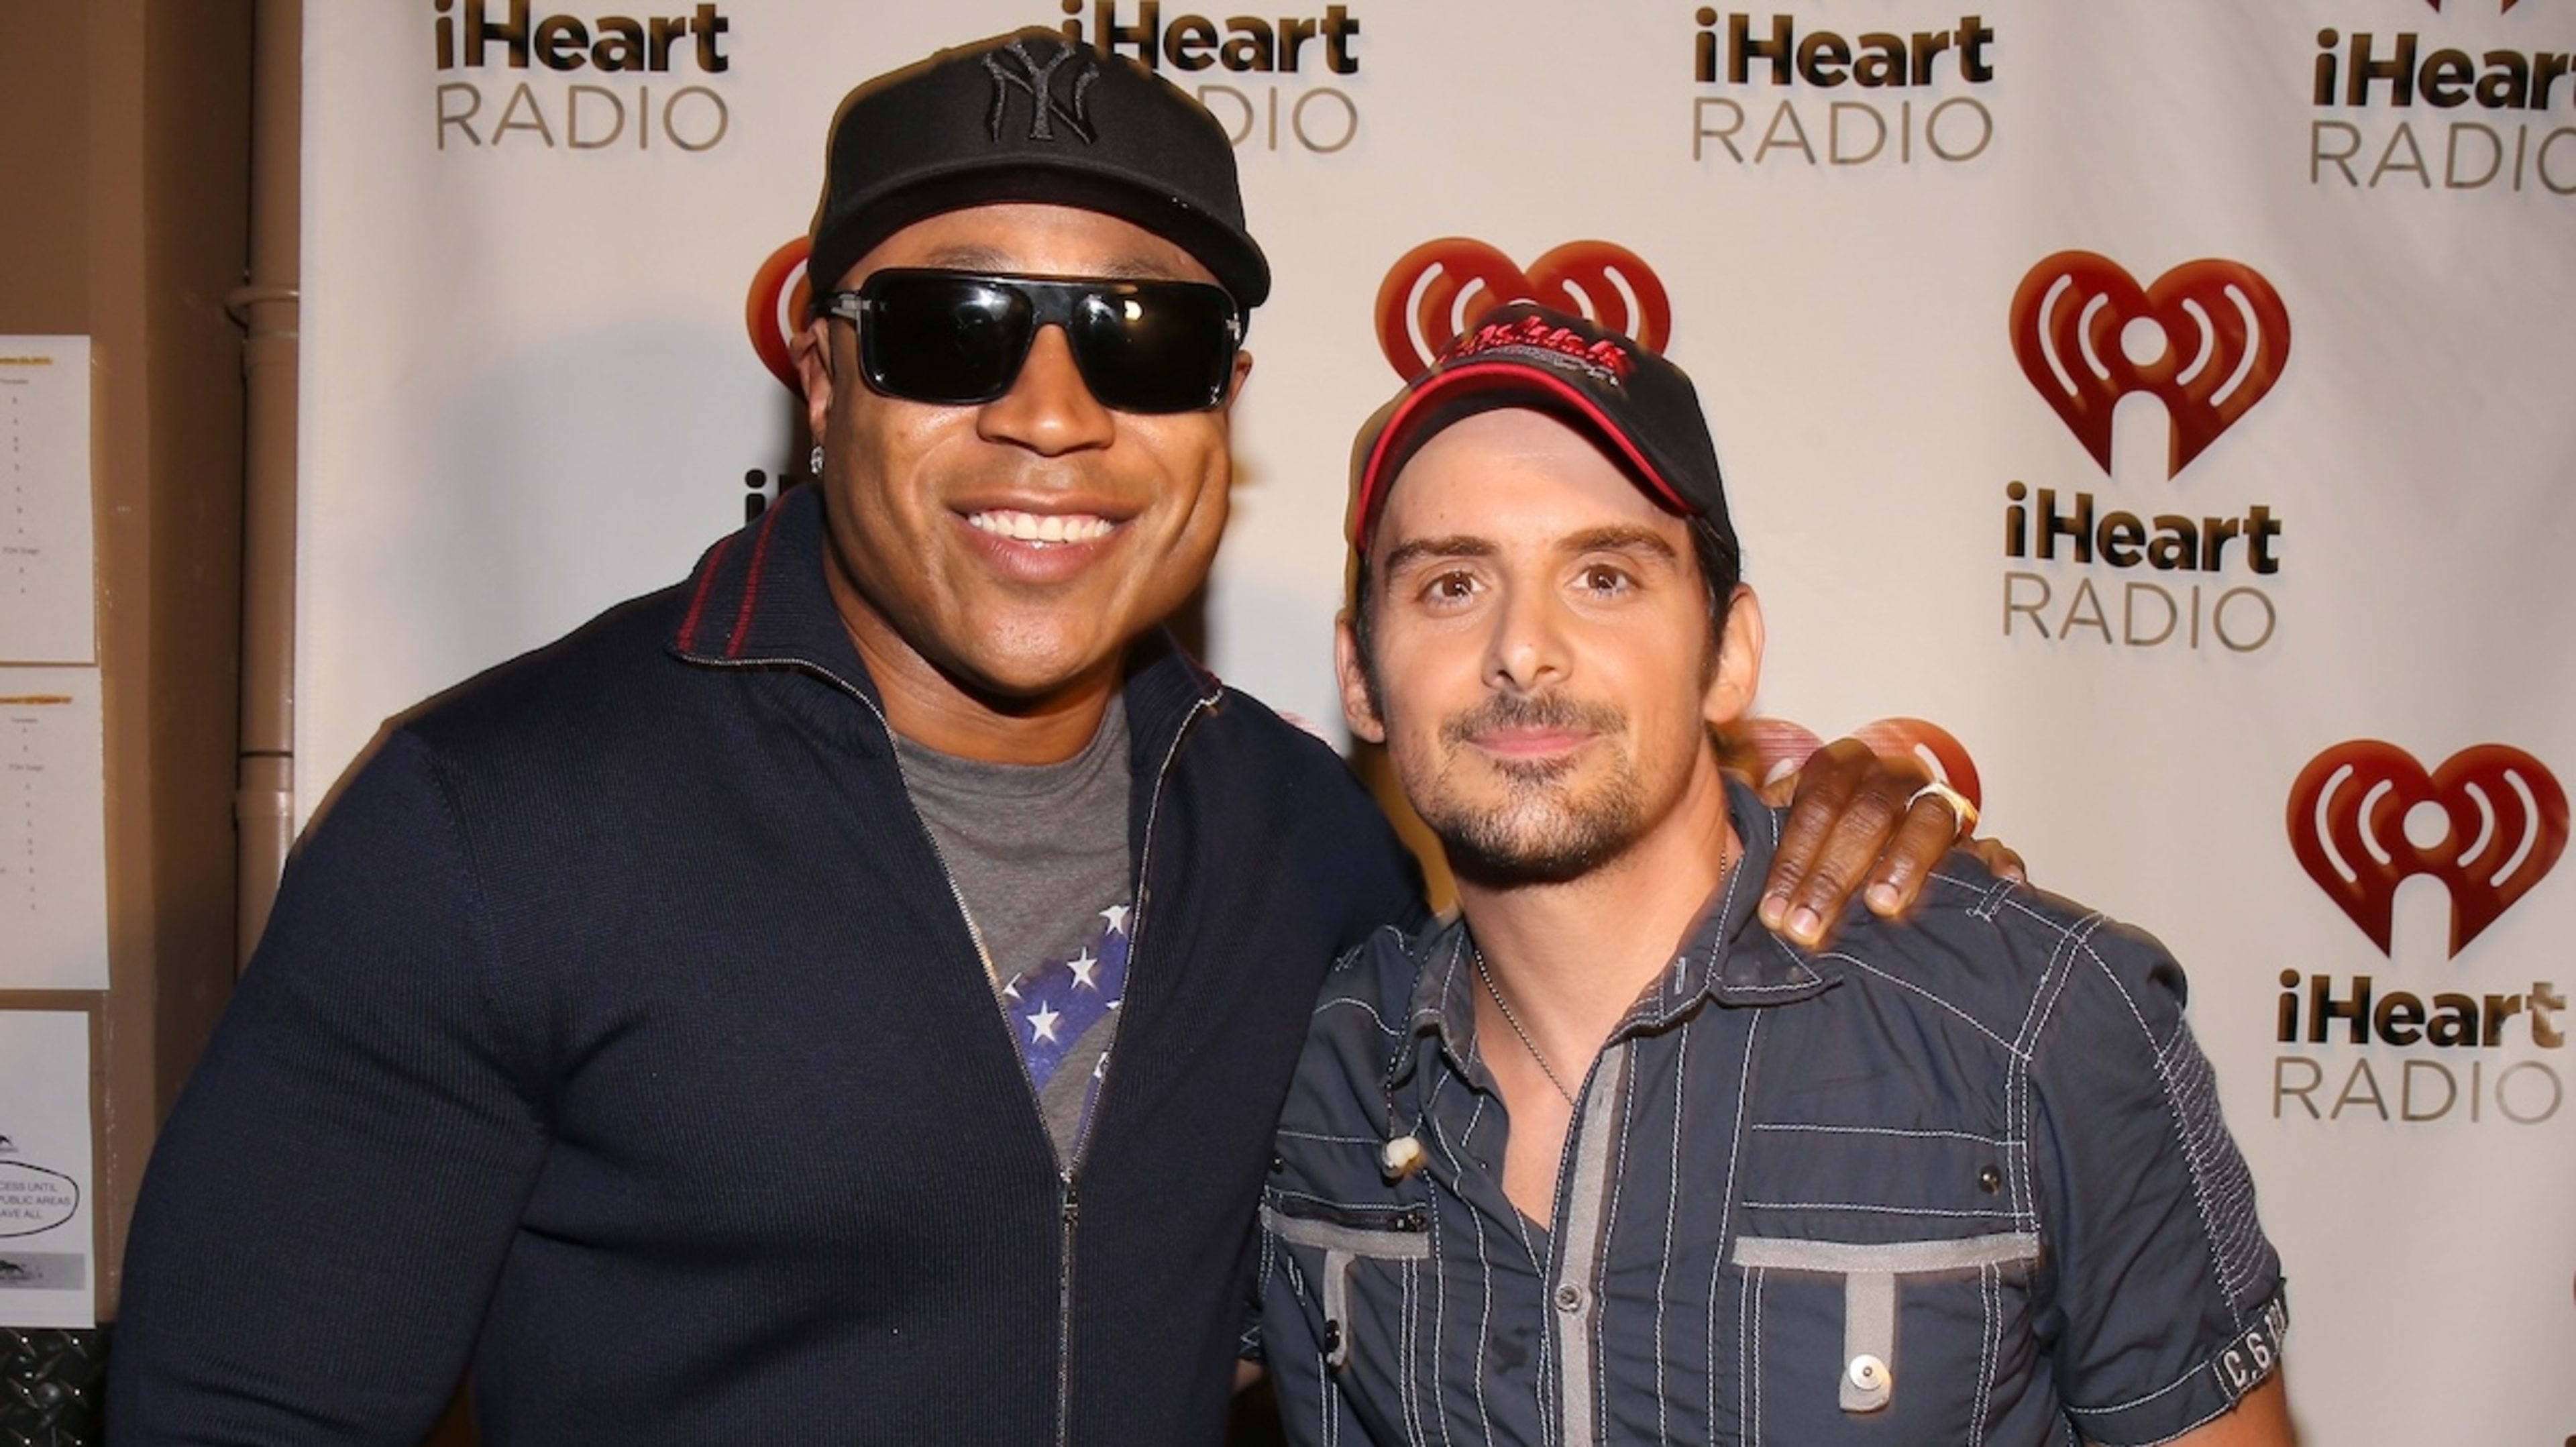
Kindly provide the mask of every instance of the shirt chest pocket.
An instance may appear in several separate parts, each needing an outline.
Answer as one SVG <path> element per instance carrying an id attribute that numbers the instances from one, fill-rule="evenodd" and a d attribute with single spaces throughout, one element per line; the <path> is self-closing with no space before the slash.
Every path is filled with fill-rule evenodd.
<path id="1" fill-rule="evenodd" d="M 1729 1259 L 1742 1274 L 1743 1440 L 1747 1443 L 1845 1440 L 1867 1425 L 1875 1437 L 1980 1442 L 1998 1407 L 1996 1384 L 2031 1377 L 2028 1283 L 2041 1247 L 2032 1232 L 2001 1232 L 1967 1237 L 1863 1243 L 1774 1235 L 1737 1237 Z"/>
<path id="2" fill-rule="evenodd" d="M 1261 1225 L 1312 1269 L 1305 1286 L 1320 1314 L 1319 1339 L 1328 1370 L 1338 1373 L 1348 1365 L 1366 1328 L 1360 1316 L 1383 1317 L 1382 1311 L 1355 1311 L 1353 1288 L 1355 1274 L 1369 1264 L 1400 1267 L 1429 1259 L 1428 1208 L 1424 1205 L 1350 1205 L 1284 1195 L 1263 1203 Z"/>

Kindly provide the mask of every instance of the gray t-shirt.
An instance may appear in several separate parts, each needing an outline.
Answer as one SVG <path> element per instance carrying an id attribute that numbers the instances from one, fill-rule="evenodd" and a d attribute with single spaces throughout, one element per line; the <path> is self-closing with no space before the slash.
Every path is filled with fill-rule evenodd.
<path id="1" fill-rule="evenodd" d="M 1060 1162 L 1070 1162 L 1105 1065 L 1124 988 L 1133 885 L 1128 839 L 1131 773 L 1124 703 L 1114 695 L 1093 740 L 1074 758 L 1048 765 L 993 764 L 939 753 L 898 737 L 896 743 L 912 801 L 926 823 L 963 900 L 1004 1015 L 1030 1075 Z"/>

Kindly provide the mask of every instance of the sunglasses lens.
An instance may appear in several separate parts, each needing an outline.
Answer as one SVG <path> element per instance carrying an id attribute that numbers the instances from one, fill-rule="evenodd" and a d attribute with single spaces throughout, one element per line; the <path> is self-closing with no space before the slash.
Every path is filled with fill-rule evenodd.
<path id="1" fill-rule="evenodd" d="M 1033 308 L 1025 295 L 999 284 L 964 276 L 881 273 L 862 291 L 869 307 L 860 332 L 863 370 L 869 382 L 880 391 L 914 400 L 947 405 L 986 402 L 1007 392 L 1025 356 L 1033 330 Z"/>
<path id="2" fill-rule="evenodd" d="M 1136 414 L 1204 410 L 1225 400 L 1240 333 L 1233 301 L 1217 286 L 1184 282 L 1062 281 L 930 271 L 889 270 L 875 273 L 862 288 L 863 318 L 859 327 L 862 370 L 872 388 L 894 396 L 943 405 L 975 405 L 1004 396 L 1015 383 L 1040 325 L 1063 325 L 1084 384 L 1100 404 Z"/>
<path id="3" fill-rule="evenodd" d="M 1093 293 L 1078 306 L 1071 328 L 1076 359 L 1086 384 L 1101 403 L 1114 409 L 1142 413 L 1170 413 L 1208 408 L 1224 400 L 1236 347 L 1233 302 L 1217 288 L 1190 284 L 1146 284 L 1127 289 Z"/>

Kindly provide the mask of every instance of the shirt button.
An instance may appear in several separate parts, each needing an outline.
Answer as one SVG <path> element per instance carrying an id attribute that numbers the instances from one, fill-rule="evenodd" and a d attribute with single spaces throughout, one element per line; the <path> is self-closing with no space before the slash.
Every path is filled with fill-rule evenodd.
<path id="1" fill-rule="evenodd" d="M 1877 1356 L 1869 1354 L 1855 1356 L 1848 1364 L 1847 1374 L 1852 1385 L 1864 1391 L 1878 1391 L 1889 1383 L 1889 1372 L 1885 1363 Z"/>
<path id="2" fill-rule="evenodd" d="M 1978 1183 L 1981 1190 L 1988 1194 L 1994 1194 L 1999 1191 L 2002 1181 L 2002 1174 L 1998 1168 L 1992 1165 L 1988 1165 L 1979 1170 Z"/>
<path id="3" fill-rule="evenodd" d="M 1571 1314 L 1581 1311 L 1586 1303 L 1586 1293 L 1581 1286 L 1566 1282 L 1557 1287 L 1553 1296 L 1554 1303 L 1560 1312 Z"/>

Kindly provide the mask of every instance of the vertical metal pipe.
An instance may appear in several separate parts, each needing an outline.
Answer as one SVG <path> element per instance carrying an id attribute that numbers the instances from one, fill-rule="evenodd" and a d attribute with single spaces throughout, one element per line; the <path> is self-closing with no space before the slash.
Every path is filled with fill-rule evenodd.
<path id="1" fill-rule="evenodd" d="M 300 255 L 301 0 L 257 0 L 253 63 L 251 235 L 248 283 L 228 299 L 233 316 L 245 325 L 246 428 L 240 753 L 236 798 L 239 860 L 238 959 L 245 964 L 266 922 L 293 834 L 292 778 L 297 478 L 297 403 Z"/>

